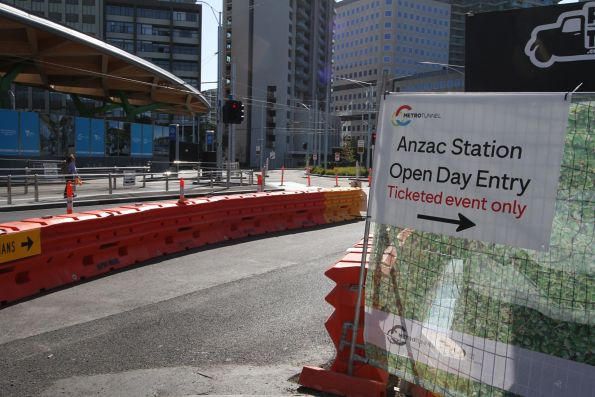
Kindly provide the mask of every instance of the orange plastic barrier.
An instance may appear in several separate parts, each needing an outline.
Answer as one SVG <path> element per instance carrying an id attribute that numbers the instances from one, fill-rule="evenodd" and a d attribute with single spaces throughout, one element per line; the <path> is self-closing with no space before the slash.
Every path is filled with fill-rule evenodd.
<path id="1" fill-rule="evenodd" d="M 329 370 L 306 366 L 302 370 L 299 381 L 301 385 L 321 391 L 347 396 L 372 396 L 385 397 L 389 376 L 387 372 L 357 360 L 353 361 L 353 375 L 348 375 L 348 363 L 352 338 L 353 322 L 357 300 L 358 284 L 362 253 L 362 241 L 353 248 L 348 250 L 345 256 L 326 271 L 325 275 L 336 283 L 335 288 L 326 296 L 326 301 L 336 309 L 324 324 L 335 346 L 337 353 L 335 360 Z M 360 357 L 365 357 L 364 345 L 364 306 L 362 301 L 360 312 L 355 354 Z M 369 252 L 372 248 L 372 238 L 369 242 Z"/>
<path id="2" fill-rule="evenodd" d="M 350 248 L 343 258 L 326 270 L 325 275 L 336 283 L 334 289 L 324 299 L 336 309 L 326 322 L 325 326 L 335 346 L 337 354 L 332 366 L 327 370 L 310 366 L 304 366 L 300 375 L 299 382 L 303 386 L 328 393 L 332 393 L 343 396 L 362 397 L 386 397 L 389 378 L 389 373 L 358 360 L 353 360 L 353 375 L 347 375 L 354 319 L 363 250 L 363 239 Z M 365 304 L 362 299 L 356 343 L 355 355 L 365 359 L 364 341 Z M 383 253 L 382 261 L 384 265 L 392 266 L 396 259 L 396 249 L 390 245 Z M 409 392 L 415 397 L 438 397 L 417 385 L 410 385 Z M 373 237 L 369 236 L 365 270 L 367 271 L 370 254 L 373 250 Z M 361 292 L 365 297 L 365 289 Z"/>
<path id="3" fill-rule="evenodd" d="M 0 264 L 0 305 L 34 295 L 40 292 L 103 274 L 154 258 L 227 240 L 348 220 L 361 217 L 356 205 L 362 197 L 359 189 L 340 189 L 336 191 L 320 189 L 318 191 L 257 193 L 241 195 L 186 199 L 182 202 L 175 201 L 155 203 L 125 205 L 114 208 L 38 218 L 0 224 L 0 234 L 8 234 L 36 228 L 40 228 L 41 254 Z"/>

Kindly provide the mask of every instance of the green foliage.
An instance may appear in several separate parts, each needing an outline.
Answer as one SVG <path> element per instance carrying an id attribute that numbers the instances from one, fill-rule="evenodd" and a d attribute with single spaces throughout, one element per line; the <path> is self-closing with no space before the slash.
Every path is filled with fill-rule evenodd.
<path id="1" fill-rule="evenodd" d="M 321 167 L 313 167 L 311 170 L 311 174 L 322 175 L 330 175 L 335 176 L 333 175 L 346 176 L 356 176 L 356 167 L 336 167 L 328 169 Z M 368 177 L 368 171 L 366 168 L 360 167 L 359 175 L 363 177 Z"/>

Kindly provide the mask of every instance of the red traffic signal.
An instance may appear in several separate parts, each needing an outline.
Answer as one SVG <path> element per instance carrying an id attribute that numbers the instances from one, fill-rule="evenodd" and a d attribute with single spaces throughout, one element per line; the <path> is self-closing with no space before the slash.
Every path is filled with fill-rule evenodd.
<path id="1" fill-rule="evenodd" d="M 241 124 L 244 119 L 244 106 L 242 102 L 237 100 L 226 100 L 222 109 L 222 121 L 227 124 Z"/>

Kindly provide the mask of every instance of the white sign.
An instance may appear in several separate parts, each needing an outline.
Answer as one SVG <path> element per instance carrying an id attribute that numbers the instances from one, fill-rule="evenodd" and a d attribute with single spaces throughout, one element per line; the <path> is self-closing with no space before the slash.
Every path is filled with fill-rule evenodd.
<path id="1" fill-rule="evenodd" d="M 276 155 L 274 151 L 271 151 L 269 154 L 270 159 L 273 160 L 275 159 Z"/>
<path id="2" fill-rule="evenodd" d="M 261 147 L 258 145 L 256 145 L 255 150 L 257 155 L 259 155 L 261 152 Z"/>
<path id="3" fill-rule="evenodd" d="M 130 171 L 132 172 L 125 172 L 123 176 L 123 186 L 135 186 L 136 182 L 136 175 L 134 171 Z"/>
<path id="4" fill-rule="evenodd" d="M 51 163 L 46 162 L 42 163 L 44 170 L 44 175 L 51 175 L 53 176 L 58 175 L 58 165 L 55 163 Z"/>
<path id="5" fill-rule="evenodd" d="M 317 154 L 313 154 L 313 160 L 317 160 L 318 157 Z"/>
<path id="6" fill-rule="evenodd" d="M 538 250 L 548 250 L 559 174 L 570 102 L 564 100 L 564 93 L 544 94 L 468 94 L 433 94 L 389 95 L 382 105 L 379 120 L 379 143 L 376 151 L 371 208 L 372 219 L 376 222 L 417 229 L 423 231 Z"/>
<path id="7" fill-rule="evenodd" d="M 335 160 L 336 162 L 340 161 L 340 152 L 335 152 Z"/>
<path id="8" fill-rule="evenodd" d="M 360 147 L 363 148 L 365 147 L 365 141 L 363 140 L 358 140 L 357 143 L 357 147 L 360 148 Z"/>

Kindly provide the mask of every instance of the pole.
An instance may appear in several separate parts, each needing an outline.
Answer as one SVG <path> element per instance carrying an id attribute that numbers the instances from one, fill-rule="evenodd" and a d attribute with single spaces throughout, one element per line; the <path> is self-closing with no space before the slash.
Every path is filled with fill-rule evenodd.
<path id="1" fill-rule="evenodd" d="M 11 175 L 8 175 L 7 180 L 7 203 L 8 205 L 12 204 L 12 200 L 11 181 Z"/>
<path id="2" fill-rule="evenodd" d="M 222 148 L 223 133 L 222 114 L 222 102 L 224 97 L 223 70 L 223 63 L 224 57 L 223 44 L 224 40 L 223 36 L 224 32 L 222 24 L 222 13 L 219 11 L 218 28 L 218 61 L 217 84 L 218 88 L 217 93 L 217 121 L 216 154 L 217 168 L 221 169 L 223 157 Z"/>
<path id="3" fill-rule="evenodd" d="M 372 84 L 368 85 L 368 91 L 367 96 L 366 105 L 368 112 L 367 135 L 367 153 L 366 168 L 369 169 L 371 165 L 371 112 L 370 103 L 372 95 L 372 85 L 370 85 Z"/>
<path id="4" fill-rule="evenodd" d="M 182 203 L 185 201 L 185 196 L 184 191 L 185 183 L 183 178 L 180 178 L 179 184 L 179 202 Z"/>
<path id="5" fill-rule="evenodd" d="M 67 214 L 72 214 L 73 212 L 73 191 L 72 186 L 70 180 L 68 180 L 67 183 L 66 187 L 67 199 Z"/>
<path id="6" fill-rule="evenodd" d="M 260 150 L 259 168 L 262 169 L 263 167 L 264 145 L 265 133 L 266 120 L 265 122 L 265 115 L 266 97 L 262 104 L 261 113 L 261 129 Z"/>
<path id="7" fill-rule="evenodd" d="M 39 194 L 38 177 L 38 173 L 34 174 L 34 201 L 37 202 L 39 201 Z"/>
<path id="8" fill-rule="evenodd" d="M 282 166 L 281 171 L 281 181 L 280 186 L 283 186 L 284 184 L 284 166 Z"/>

